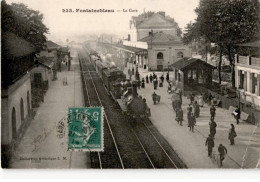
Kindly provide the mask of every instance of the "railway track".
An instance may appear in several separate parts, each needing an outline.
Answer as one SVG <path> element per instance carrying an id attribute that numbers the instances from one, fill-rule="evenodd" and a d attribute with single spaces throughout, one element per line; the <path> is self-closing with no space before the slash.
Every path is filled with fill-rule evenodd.
<path id="1" fill-rule="evenodd" d="M 109 151 L 109 155 L 111 155 L 110 163 L 111 162 L 114 164 L 113 167 L 118 168 L 124 168 L 120 154 L 118 150 L 117 145 L 112 132 L 107 118 L 106 114 L 105 112 L 104 117 L 105 123 L 107 127 L 104 127 L 104 130 L 107 130 L 108 127 L 109 131 L 105 131 L 105 133 L 110 133 L 110 135 L 108 136 L 106 135 L 104 140 L 105 146 L 106 149 L 110 148 L 104 152 L 93 152 L 91 153 L 92 157 L 92 160 L 96 158 L 92 156 L 98 155 L 97 157 L 99 166 L 92 166 L 95 168 L 106 168 L 105 163 L 102 163 L 102 159 L 104 161 L 106 157 L 104 156 L 107 156 L 106 151 Z M 84 70 L 84 72 L 82 72 L 83 76 L 83 79 L 86 92 L 85 102 L 87 102 L 85 106 L 102 106 L 99 95 L 98 94 L 90 71 L 88 67 L 85 63 L 85 59 L 84 57 L 80 57 L 81 65 L 82 70 Z M 108 139 L 108 137 L 112 137 L 113 143 L 112 145 L 111 143 L 111 139 Z M 87 77 L 91 81 L 89 82 L 87 81 Z M 92 162 L 92 164 L 96 164 L 94 163 Z M 115 149 L 112 148 L 115 147 Z"/>
<path id="2" fill-rule="evenodd" d="M 111 107 L 115 104 L 113 100 L 107 96 L 107 92 L 101 91 L 104 87 L 102 81 L 98 76 L 90 62 L 84 50 L 80 50 L 79 53 L 80 62 L 82 73 L 83 84 L 85 92 L 84 93 L 86 104 L 86 106 L 103 106 L 105 109 L 105 121 L 106 125 L 104 125 L 105 142 L 105 148 L 104 152 L 92 152 L 91 157 L 92 161 L 90 165 L 94 168 L 147 168 L 186 168 L 185 164 L 181 161 L 177 155 L 166 141 L 162 141 L 160 134 L 155 129 L 151 130 L 151 125 L 150 121 L 136 122 L 127 121 L 119 110 Z"/>

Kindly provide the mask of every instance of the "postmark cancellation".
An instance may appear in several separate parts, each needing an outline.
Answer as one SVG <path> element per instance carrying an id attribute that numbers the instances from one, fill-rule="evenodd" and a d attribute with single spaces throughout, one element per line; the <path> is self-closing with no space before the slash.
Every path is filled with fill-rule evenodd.
<path id="1" fill-rule="evenodd" d="M 103 129 L 103 107 L 84 107 L 82 108 L 68 108 L 68 150 L 73 151 L 84 151 L 99 152 L 104 150 Z"/>

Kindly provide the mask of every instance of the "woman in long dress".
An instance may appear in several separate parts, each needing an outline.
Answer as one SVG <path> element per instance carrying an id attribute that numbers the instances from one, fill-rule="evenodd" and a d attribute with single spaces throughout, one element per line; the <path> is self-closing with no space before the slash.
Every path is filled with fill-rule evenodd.
<path id="1" fill-rule="evenodd" d="M 201 96 L 200 94 L 198 97 L 198 105 L 201 107 L 203 107 L 204 103 L 202 94 Z"/>

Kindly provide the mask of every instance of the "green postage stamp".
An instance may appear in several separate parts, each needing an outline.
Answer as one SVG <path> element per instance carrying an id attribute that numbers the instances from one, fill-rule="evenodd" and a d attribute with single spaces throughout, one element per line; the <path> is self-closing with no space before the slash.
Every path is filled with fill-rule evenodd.
<path id="1" fill-rule="evenodd" d="M 68 111 L 68 149 L 74 151 L 103 151 L 103 108 L 101 107 L 87 107 L 83 108 L 69 108 Z"/>

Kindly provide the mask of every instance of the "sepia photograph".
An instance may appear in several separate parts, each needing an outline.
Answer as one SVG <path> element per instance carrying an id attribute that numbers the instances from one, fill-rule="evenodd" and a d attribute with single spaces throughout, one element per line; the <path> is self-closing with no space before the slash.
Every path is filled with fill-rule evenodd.
<path id="1" fill-rule="evenodd" d="M 259 170 L 260 165 L 260 0 L 43 0 L 1 0 L 1 168 L 6 169 L 168 169 L 174 170 L 209 169 L 221 170 L 232 169 Z"/>

